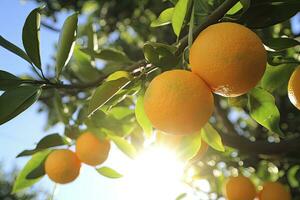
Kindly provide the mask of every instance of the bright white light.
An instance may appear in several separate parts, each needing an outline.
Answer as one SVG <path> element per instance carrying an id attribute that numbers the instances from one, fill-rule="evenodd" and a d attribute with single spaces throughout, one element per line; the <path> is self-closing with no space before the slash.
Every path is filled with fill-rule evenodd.
<path id="1" fill-rule="evenodd" d="M 184 164 L 178 161 L 175 153 L 165 148 L 152 147 L 147 150 L 138 156 L 136 160 L 134 160 L 128 170 L 128 173 L 124 175 L 124 182 L 122 190 L 125 192 L 122 192 L 124 200 L 173 200 L 185 189 L 184 185 L 181 181 L 184 169 Z"/>

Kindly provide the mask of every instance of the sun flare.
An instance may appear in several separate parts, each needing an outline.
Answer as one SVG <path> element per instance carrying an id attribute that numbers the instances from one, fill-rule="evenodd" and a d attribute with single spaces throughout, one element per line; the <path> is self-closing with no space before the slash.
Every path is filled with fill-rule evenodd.
<path id="1" fill-rule="evenodd" d="M 134 160 L 130 166 L 127 174 L 124 178 L 124 183 L 126 190 L 126 197 L 123 199 L 140 200 L 140 199 L 147 200 L 172 200 L 176 198 L 176 197 L 182 190 L 185 187 L 181 180 L 184 170 L 184 163 L 180 162 L 177 158 L 176 153 L 166 148 L 160 147 L 150 147 L 142 153 Z"/>

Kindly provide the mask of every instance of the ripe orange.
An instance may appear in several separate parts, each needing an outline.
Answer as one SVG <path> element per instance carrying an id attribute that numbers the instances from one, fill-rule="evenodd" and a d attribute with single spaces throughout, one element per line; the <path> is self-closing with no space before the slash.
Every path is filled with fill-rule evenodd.
<path id="1" fill-rule="evenodd" d="M 89 165 L 94 166 L 98 165 L 102 163 L 107 159 L 110 149 L 110 143 L 108 140 L 104 140 L 106 139 L 101 140 L 95 135 L 89 132 L 85 132 L 87 133 L 84 133 L 80 136 L 79 137 L 76 142 L 76 153 L 78 157 L 81 161 L 82 162 Z"/>
<path id="2" fill-rule="evenodd" d="M 146 114 L 154 127 L 167 133 L 176 134 L 190 134 L 200 130 L 203 125 L 207 122 L 211 115 L 214 107 L 213 96 L 209 88 L 201 78 L 191 72 L 183 70 L 173 70 L 162 73 L 153 79 L 146 91 L 144 101 L 144 106 Z"/>
<path id="3" fill-rule="evenodd" d="M 64 184 L 71 182 L 77 178 L 80 172 L 81 163 L 75 153 L 70 150 L 64 149 L 60 149 L 62 150 L 55 150 L 51 153 L 50 153 L 45 162 L 45 171 L 49 178 L 53 181 L 57 183 Z"/>
<path id="4" fill-rule="evenodd" d="M 298 67 L 297 67 L 290 78 L 288 85 L 288 94 L 289 98 L 293 105 L 295 105 L 300 111 L 300 66 Z"/>
<path id="5" fill-rule="evenodd" d="M 224 194 L 227 198 L 227 200 L 252 200 L 255 198 L 256 194 L 256 190 L 254 185 L 249 178 L 242 176 L 238 176 L 236 177 L 232 177 L 228 179 L 225 185 L 224 190 Z M 267 199 L 270 200 L 272 199 Z"/>
<path id="6" fill-rule="evenodd" d="M 263 188 L 260 192 L 258 196 L 259 196 L 259 200 L 291 200 L 291 196 L 289 192 L 281 183 L 277 182 L 268 182 L 263 185 Z"/>
<path id="7" fill-rule="evenodd" d="M 217 94 L 228 97 L 235 97 L 246 93 L 254 87 L 259 82 L 263 75 L 266 67 L 267 55 L 262 42 L 258 36 L 249 29 L 239 24 L 227 22 L 223 22 L 210 26 L 200 33 L 190 49 L 190 54 L 189 58 L 192 71 L 198 74 L 211 88 Z"/>

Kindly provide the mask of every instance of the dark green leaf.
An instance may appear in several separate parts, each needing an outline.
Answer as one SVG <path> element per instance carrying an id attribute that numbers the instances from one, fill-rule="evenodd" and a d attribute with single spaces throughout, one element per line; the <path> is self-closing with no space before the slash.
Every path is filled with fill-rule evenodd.
<path id="1" fill-rule="evenodd" d="M 274 50 L 282 50 L 300 45 L 300 42 L 299 42 L 296 40 L 289 38 L 268 38 L 265 42 L 264 41 L 265 45 Z"/>
<path id="2" fill-rule="evenodd" d="M 242 23 L 251 28 L 263 28 L 271 26 L 285 21 L 289 19 L 297 13 L 300 9 L 300 1 L 296 0 L 283 0 L 269 1 L 253 0 L 255 1 L 251 1 L 251 5 L 247 11 L 243 14 L 239 20 L 240 23 Z"/>
<path id="3" fill-rule="evenodd" d="M 130 82 L 127 78 L 120 78 L 120 79 L 108 81 L 101 84 L 95 91 L 90 100 L 89 105 L 88 111 L 88 115 L 90 115 L 102 106 L 108 101 L 122 89 Z"/>
<path id="4" fill-rule="evenodd" d="M 40 178 L 30 179 L 27 178 L 28 174 L 29 174 L 35 169 L 39 166 L 45 161 L 45 159 L 51 151 L 52 150 L 44 150 L 46 151 L 39 152 L 33 155 L 31 159 L 30 159 L 22 170 L 17 177 L 13 187 L 13 191 L 11 192 L 15 193 L 20 191 L 31 186 L 40 180 Z"/>
<path id="5" fill-rule="evenodd" d="M 6 49 L 17 55 L 25 60 L 29 63 L 32 64 L 30 59 L 26 53 L 21 49 L 1 36 L 0 37 L 0 46 L 1 46 Z"/>
<path id="6" fill-rule="evenodd" d="M 143 95 L 139 95 L 139 98 L 138 96 L 135 109 L 135 113 L 136 119 L 139 124 L 143 129 L 144 132 L 149 138 L 152 134 L 152 127 L 151 123 L 147 117 L 145 112 L 144 109 L 144 97 Z"/>
<path id="7" fill-rule="evenodd" d="M 14 88 L 18 86 L 22 83 L 22 80 L 12 74 L 9 73 L 5 71 L 0 70 L 0 90 L 6 90 Z"/>
<path id="8" fill-rule="evenodd" d="M 278 109 L 276 106 L 274 97 L 270 93 L 263 89 L 259 88 L 255 88 L 249 93 L 248 102 L 248 109 L 249 107 L 251 117 L 255 120 L 260 124 L 265 127 L 269 130 L 280 135 L 280 136 L 284 136 L 279 126 L 280 118 L 280 114 Z"/>
<path id="9" fill-rule="evenodd" d="M 34 64 L 37 68 L 41 69 L 40 47 L 39 35 L 40 31 L 40 8 L 36 8 L 29 14 L 24 24 L 22 32 L 22 38 L 24 47 L 26 52 L 30 59 Z"/>
<path id="10" fill-rule="evenodd" d="M 25 150 L 20 153 L 17 157 L 27 156 L 35 154 L 35 153 L 49 148 L 58 146 L 67 145 L 69 144 L 63 137 L 58 134 L 51 134 L 46 136 L 39 141 L 34 149 L 30 150 Z"/>
<path id="11" fill-rule="evenodd" d="M 201 133 L 202 139 L 210 146 L 216 150 L 219 151 L 224 152 L 225 150 L 224 146 L 223 145 L 222 140 L 219 134 L 211 124 L 208 123 L 202 128 Z"/>
<path id="12" fill-rule="evenodd" d="M 154 27 L 163 26 L 171 23 L 172 18 L 174 10 L 173 6 L 172 8 L 169 8 L 163 11 L 156 20 L 152 21 L 151 26 L 152 27 Z"/>
<path id="13" fill-rule="evenodd" d="M 8 121 L 16 116 L 25 110 L 30 106 L 37 100 L 40 95 L 41 91 L 40 87 L 26 86 L 20 86 L 16 88 L 15 89 L 4 92 L 0 97 L 0 125 Z"/>
<path id="14" fill-rule="evenodd" d="M 97 172 L 106 177 L 115 179 L 117 178 L 121 178 L 122 176 L 123 175 L 119 173 L 113 169 L 108 167 L 102 167 L 97 169 L 96 168 Z"/>
<path id="15" fill-rule="evenodd" d="M 109 137 L 121 151 L 131 158 L 135 158 L 137 154 L 137 152 L 134 146 L 131 144 L 126 140 L 121 137 L 115 136 L 110 135 Z"/>
<path id="16" fill-rule="evenodd" d="M 176 5 L 174 9 L 174 10 L 172 18 L 172 26 L 175 34 L 179 37 L 184 21 L 188 7 L 189 0 L 179 0 Z"/>
<path id="17" fill-rule="evenodd" d="M 67 18 L 64 23 L 62 29 L 60 33 L 56 58 L 56 77 L 60 77 L 59 76 L 62 70 L 67 64 L 72 56 L 73 50 L 75 43 L 77 27 L 78 19 L 78 14 L 76 13 Z"/>

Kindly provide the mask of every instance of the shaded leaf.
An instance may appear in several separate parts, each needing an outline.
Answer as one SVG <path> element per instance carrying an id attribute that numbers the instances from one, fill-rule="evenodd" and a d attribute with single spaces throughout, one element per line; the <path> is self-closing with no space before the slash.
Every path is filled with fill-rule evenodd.
<path id="1" fill-rule="evenodd" d="M 275 98 L 270 93 L 263 89 L 259 88 L 255 88 L 249 92 L 248 97 L 248 109 L 249 107 L 251 117 L 255 120 L 260 124 L 269 130 L 280 135 L 280 136 L 284 136 L 279 126 L 280 118 L 280 114 L 278 109 L 276 106 L 275 102 Z"/>
<path id="2" fill-rule="evenodd" d="M 164 11 L 160 13 L 159 17 L 153 21 L 152 20 L 151 27 L 154 27 L 163 26 L 171 23 L 174 10 L 173 6 L 172 8 L 168 8 L 164 10 Z"/>
<path id="3" fill-rule="evenodd" d="M 300 45 L 300 42 L 299 42 L 296 40 L 289 38 L 268 38 L 268 39 L 264 41 L 265 45 L 274 50 L 282 50 Z"/>
<path id="4" fill-rule="evenodd" d="M 108 81 L 103 83 L 97 88 L 96 89 L 90 100 L 89 105 L 88 111 L 88 115 L 90 115 L 102 106 L 107 102 L 119 91 L 127 85 L 130 81 L 126 78 L 120 78 L 120 79 Z"/>
<path id="5" fill-rule="evenodd" d="M 132 159 L 136 157 L 137 152 L 134 146 L 131 144 L 125 139 L 121 137 L 109 135 L 109 137 L 121 151 L 131 158 L 132 158 Z"/>
<path id="6" fill-rule="evenodd" d="M 56 77 L 59 77 L 60 74 L 64 66 L 65 67 L 66 66 L 70 59 L 72 55 L 75 43 L 77 27 L 78 19 L 78 15 L 79 14 L 75 13 L 74 14 L 68 17 L 65 21 L 63 25 L 62 29 L 60 33 L 57 51 L 56 58 Z"/>
<path id="7" fill-rule="evenodd" d="M 117 178 L 121 178 L 123 175 L 119 173 L 113 169 L 108 167 L 102 167 L 97 169 L 96 168 L 97 172 L 106 177 L 115 179 Z"/>
<path id="8" fill-rule="evenodd" d="M 0 97 L 0 125 L 8 121 L 16 116 L 25 110 L 30 106 L 37 100 L 40 95 L 41 91 L 40 87 L 28 86 L 20 86 L 12 90 L 5 91 Z"/>
<path id="9" fill-rule="evenodd" d="M 178 195 L 175 200 L 183 200 L 187 195 L 187 193 L 183 193 L 179 195 Z"/>
<path id="10" fill-rule="evenodd" d="M 14 184 L 12 192 L 15 193 L 20 191 L 31 186 L 40 180 L 40 178 L 30 179 L 27 178 L 28 174 L 29 174 L 35 169 L 43 163 L 51 151 L 52 150 L 44 150 L 46 151 L 39 152 L 33 155 L 31 159 L 29 160 L 25 166 L 18 175 Z"/>
<path id="11" fill-rule="evenodd" d="M 143 95 L 139 95 L 139 98 L 138 96 L 135 109 L 135 113 L 136 119 L 139 124 L 143 129 L 144 132 L 149 138 L 152 134 L 152 127 L 151 123 L 146 115 L 144 108 L 144 97 Z"/>
<path id="12" fill-rule="evenodd" d="M 216 150 L 219 151 L 224 152 L 225 150 L 224 146 L 223 145 L 222 140 L 219 134 L 211 124 L 208 123 L 202 128 L 201 133 L 202 139 L 210 146 Z"/>
<path id="13" fill-rule="evenodd" d="M 175 34 L 179 37 L 181 30 L 186 14 L 188 6 L 189 0 L 179 0 L 175 6 L 172 18 L 172 26 Z"/>
<path id="14" fill-rule="evenodd" d="M 283 0 L 269 1 L 253 0 L 252 2 L 251 0 L 251 5 L 247 11 L 240 17 L 239 22 L 242 23 L 251 28 L 263 28 L 271 26 L 285 21 L 289 19 L 297 13 L 300 9 L 300 1 L 296 0 Z"/>
<path id="15" fill-rule="evenodd" d="M 12 74 L 9 73 L 5 71 L 0 70 L 0 90 L 6 90 L 14 88 L 18 86 L 22 83 L 22 80 Z"/>
<path id="16" fill-rule="evenodd" d="M 25 60 L 29 63 L 32 64 L 31 62 L 32 62 L 28 56 L 23 50 L 18 47 L 1 36 L 0 37 L 0 46 L 1 46 L 6 49 L 17 55 Z"/>
<path id="17" fill-rule="evenodd" d="M 30 150 L 25 150 L 21 152 L 21 153 L 16 156 L 18 157 L 27 156 L 35 154 L 37 152 L 42 151 L 49 148 L 59 146 L 65 145 L 69 145 L 69 144 L 63 137 L 56 133 L 57 134 L 51 134 L 46 136 L 39 141 L 34 149 Z"/>
<path id="18" fill-rule="evenodd" d="M 40 13 L 40 8 L 37 8 L 32 11 L 31 12 L 26 19 L 26 20 L 23 27 L 22 34 L 23 45 L 28 56 L 37 68 L 41 69 L 40 47 L 40 35 L 39 37 L 40 29 L 40 19 L 41 17 L 39 11 Z"/>

